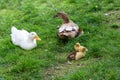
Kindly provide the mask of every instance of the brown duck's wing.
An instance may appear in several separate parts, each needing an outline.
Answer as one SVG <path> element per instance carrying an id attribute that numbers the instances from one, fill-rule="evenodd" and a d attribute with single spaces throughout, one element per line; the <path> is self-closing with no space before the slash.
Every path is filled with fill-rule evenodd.
<path id="1" fill-rule="evenodd" d="M 83 34 L 84 33 L 82 29 L 80 28 L 79 28 L 77 33 L 75 37 L 79 37 L 78 36 Z"/>
<path id="2" fill-rule="evenodd" d="M 58 33 L 59 37 L 63 39 L 66 38 L 74 38 L 81 34 L 82 34 L 83 30 L 78 27 L 78 25 L 72 22 L 64 24 L 61 24 L 63 25 L 59 28 Z"/>
<path id="3" fill-rule="evenodd" d="M 84 33 L 83 30 L 84 29 L 79 28 L 78 25 L 71 21 L 70 25 L 74 28 L 71 29 L 74 31 L 76 31 L 76 36 L 74 37 L 76 37 Z"/>
<path id="4" fill-rule="evenodd" d="M 79 28 L 78 25 L 72 22 L 68 22 L 70 23 L 66 23 L 62 24 L 58 31 L 60 32 L 69 31 L 78 31 Z"/>

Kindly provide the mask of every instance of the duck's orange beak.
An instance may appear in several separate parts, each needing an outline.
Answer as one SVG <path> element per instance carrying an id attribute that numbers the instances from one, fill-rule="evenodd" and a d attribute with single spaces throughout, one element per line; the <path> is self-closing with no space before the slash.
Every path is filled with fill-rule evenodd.
<path id="1" fill-rule="evenodd" d="M 40 40 L 39 36 L 36 35 L 34 38 L 35 39 L 41 41 L 41 38 Z"/>

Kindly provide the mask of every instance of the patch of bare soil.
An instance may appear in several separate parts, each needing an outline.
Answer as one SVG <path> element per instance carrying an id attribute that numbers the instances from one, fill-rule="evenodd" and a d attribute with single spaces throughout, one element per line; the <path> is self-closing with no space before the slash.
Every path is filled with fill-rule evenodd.
<path id="1" fill-rule="evenodd" d="M 82 60 L 77 61 L 73 61 L 72 64 L 64 63 L 66 64 L 58 64 L 57 66 L 53 66 L 49 68 L 45 71 L 45 80 L 54 80 L 55 77 L 61 77 L 69 73 L 73 73 L 81 69 L 81 68 L 91 64 L 91 63 L 95 62 L 99 60 L 102 60 L 98 58 L 94 59 L 93 59 L 85 61 L 80 61 Z"/>
<path id="2" fill-rule="evenodd" d="M 119 29 L 120 29 L 120 11 L 110 11 L 106 13 L 105 14 L 108 24 L 112 27 L 110 28 Z"/>

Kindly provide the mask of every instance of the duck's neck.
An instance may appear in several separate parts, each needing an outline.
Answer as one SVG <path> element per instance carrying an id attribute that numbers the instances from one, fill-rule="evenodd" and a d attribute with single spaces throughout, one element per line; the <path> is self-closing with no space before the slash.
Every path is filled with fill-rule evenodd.
<path id="1" fill-rule="evenodd" d="M 33 42 L 35 40 L 30 38 L 29 38 L 28 37 L 27 42 Z"/>
<path id="2" fill-rule="evenodd" d="M 62 18 L 64 21 L 63 23 L 69 23 L 70 21 L 68 17 L 66 16 Z"/>

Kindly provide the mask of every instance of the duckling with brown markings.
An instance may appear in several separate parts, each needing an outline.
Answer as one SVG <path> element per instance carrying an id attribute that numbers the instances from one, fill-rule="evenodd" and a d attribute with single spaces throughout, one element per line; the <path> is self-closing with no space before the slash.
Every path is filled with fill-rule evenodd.
<path id="1" fill-rule="evenodd" d="M 71 62 L 69 61 L 74 60 L 78 60 L 85 56 L 86 55 L 86 51 L 88 51 L 88 49 L 86 47 L 82 46 L 78 43 L 77 42 L 74 46 L 75 51 L 71 53 L 67 56 L 68 64 L 71 64 Z"/>

